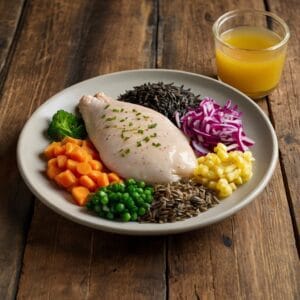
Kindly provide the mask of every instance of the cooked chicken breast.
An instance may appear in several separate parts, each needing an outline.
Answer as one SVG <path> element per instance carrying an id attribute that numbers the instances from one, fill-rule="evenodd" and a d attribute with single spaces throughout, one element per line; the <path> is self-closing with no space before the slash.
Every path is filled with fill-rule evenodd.
<path id="1" fill-rule="evenodd" d="M 89 137 L 99 152 L 102 160 L 107 167 L 124 178 L 133 178 L 139 180 L 143 180 L 149 183 L 164 183 L 176 181 L 183 177 L 190 177 L 196 165 L 196 157 L 187 139 L 183 134 L 171 121 L 161 114 L 151 109 L 142 106 L 114 100 L 106 96 L 102 92 L 94 96 L 83 96 L 80 102 L 79 107 L 84 120 Z"/>

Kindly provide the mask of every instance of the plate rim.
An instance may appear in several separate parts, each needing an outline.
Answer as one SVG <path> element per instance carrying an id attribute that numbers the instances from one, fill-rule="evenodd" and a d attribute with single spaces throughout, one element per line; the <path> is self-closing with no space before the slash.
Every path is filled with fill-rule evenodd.
<path id="1" fill-rule="evenodd" d="M 31 115 L 24 125 L 18 139 L 17 148 L 17 163 L 20 174 L 30 191 L 44 204 L 52 210 L 62 216 L 76 223 L 92 228 L 108 232 L 129 235 L 160 235 L 180 233 L 190 231 L 211 225 L 212 224 L 217 223 L 228 217 L 233 215 L 253 201 L 265 188 L 272 176 L 276 167 L 278 159 L 278 143 L 276 134 L 271 122 L 267 115 L 263 111 L 254 100 L 235 88 L 223 82 L 201 74 L 173 69 L 160 69 L 144 68 L 142 69 L 136 69 L 119 71 L 96 76 L 86 79 L 61 90 L 42 103 Z M 220 213 L 214 217 L 201 223 L 194 223 L 183 226 L 180 226 L 180 221 L 172 223 L 159 224 L 155 223 L 150 223 L 151 229 L 137 228 L 130 229 L 119 226 L 116 227 L 103 224 L 94 223 L 74 215 L 74 213 L 69 213 L 61 209 L 45 198 L 35 187 L 30 181 L 24 171 L 21 152 L 21 148 L 25 133 L 26 133 L 26 128 L 33 117 L 38 114 L 43 107 L 45 105 L 55 98 L 60 94 L 85 84 L 89 81 L 101 78 L 132 73 L 143 73 L 146 72 L 162 72 L 188 75 L 204 79 L 222 85 L 231 90 L 237 93 L 251 103 L 261 115 L 265 122 L 271 135 L 272 143 L 272 155 L 270 164 L 260 183 L 259 187 L 254 189 L 245 199 L 229 209 Z M 166 224 L 173 224 L 172 228 L 164 228 Z"/>

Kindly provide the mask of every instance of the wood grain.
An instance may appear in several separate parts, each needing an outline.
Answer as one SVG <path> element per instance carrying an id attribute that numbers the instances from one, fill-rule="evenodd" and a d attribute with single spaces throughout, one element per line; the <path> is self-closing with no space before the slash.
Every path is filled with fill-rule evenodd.
<path id="1" fill-rule="evenodd" d="M 27 228 L 31 213 L 31 194 L 27 192 L 27 189 L 22 181 L 15 177 L 15 173 L 11 171 L 15 168 L 15 160 L 13 155 L 15 152 L 13 145 L 8 144 L 0 147 L 5 147 L 12 155 L 9 157 L 0 152 L 0 166 L 1 164 L 0 179 L 1 208 L 0 215 L 0 299 L 13 299 L 16 293 L 24 247 Z M 21 17 L 24 6 L 24 0 L 15 0 L 9 1 L 1 0 L 0 5 L 0 95 L 9 66 L 10 59 L 14 51 L 17 33 L 21 31 Z M 15 199 L 23 195 L 23 201 L 20 203 Z M 0 138 L 1 145 L 7 141 Z"/>
<path id="2" fill-rule="evenodd" d="M 300 227 L 300 203 L 299 199 L 300 189 L 300 123 L 300 68 L 300 60 L 299 56 L 300 50 L 300 32 L 299 25 L 300 1 L 273 0 L 268 1 L 269 9 L 283 18 L 287 23 L 291 33 L 291 37 L 288 46 L 288 52 L 285 67 L 279 87 L 269 97 L 272 115 L 274 120 L 275 126 L 279 141 L 280 151 L 287 191 L 291 207 L 291 212 L 295 222 L 295 233 L 298 240 L 299 254 L 300 252 L 300 243 L 299 239 Z"/>
<path id="3" fill-rule="evenodd" d="M 0 131 L 1 141 L 0 145 L 1 163 L 0 175 L 2 180 L 0 186 L 4 203 L 13 203 L 18 209 L 32 196 L 21 182 L 16 167 L 14 150 L 17 137 L 24 123 L 36 108 L 54 93 L 75 82 L 102 73 L 124 69 L 152 66 L 155 62 L 154 43 L 152 38 L 155 34 L 155 6 L 152 1 L 86 1 L 80 0 L 66 1 L 62 0 L 50 1 L 34 0 L 29 3 L 24 20 L 24 26 L 19 39 L 3 91 L 3 95 L 0 105 Z M 115 299 L 116 295 L 125 299 L 151 299 L 153 289 L 158 299 L 165 295 L 165 244 L 163 238 L 140 238 L 120 237 L 91 230 L 67 221 L 37 202 L 27 242 L 18 294 L 18 299 L 96 299 Z M 9 232 L 2 238 L 5 242 L 2 255 L 7 255 L 11 252 L 11 256 L 17 260 L 17 255 L 10 249 L 20 247 L 16 236 L 13 240 L 17 245 L 9 244 Z M 6 217 L 1 217 L 1 221 L 14 225 L 17 211 L 9 210 L 9 204 Z M 9 281 L 11 269 L 5 264 L 4 283 Z M 3 294 L 2 298 L 14 298 Z M 7 292 L 7 286 L 2 289 Z"/>
<path id="4" fill-rule="evenodd" d="M 253 203 L 233 217 L 220 223 L 198 231 L 182 235 L 170 237 L 168 245 L 169 289 L 169 299 L 296 299 L 299 294 L 299 265 L 287 199 L 284 188 L 280 167 L 277 166 L 274 176 L 265 190 Z M 237 2 L 227 1 L 185 1 L 161 1 L 159 9 L 160 13 L 160 27 L 158 41 L 159 54 L 158 59 L 158 67 L 180 69 L 215 76 L 213 43 L 211 29 L 214 20 L 224 12 L 237 7 Z M 238 1 L 239 8 L 251 8 L 264 9 L 263 1 Z M 267 114 L 268 112 L 267 103 L 263 100 L 258 103 Z"/>
<path id="5" fill-rule="evenodd" d="M 0 0 L 0 21 L 1 19 L 0 26 L 0 88 L 1 88 L 5 78 L 5 71 L 8 67 L 9 53 L 14 51 L 12 46 L 15 37 L 17 29 L 21 16 L 22 11 L 24 7 L 25 0 L 14 0 L 10 1 Z"/>

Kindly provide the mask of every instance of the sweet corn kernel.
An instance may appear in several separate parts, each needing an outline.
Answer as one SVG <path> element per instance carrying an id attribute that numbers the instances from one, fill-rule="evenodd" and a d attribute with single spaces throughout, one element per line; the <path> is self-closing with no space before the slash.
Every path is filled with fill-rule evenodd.
<path id="1" fill-rule="evenodd" d="M 228 159 L 228 155 L 227 152 L 226 152 L 222 150 L 218 150 L 217 154 L 219 158 L 220 158 L 222 162 L 226 161 Z"/>
<path id="2" fill-rule="evenodd" d="M 231 182 L 230 185 L 232 189 L 232 191 L 234 191 L 238 188 L 237 187 L 234 182 Z"/>
<path id="3" fill-rule="evenodd" d="M 208 188 L 211 189 L 215 190 L 216 188 L 217 182 L 213 181 L 209 181 L 207 185 Z"/>
<path id="4" fill-rule="evenodd" d="M 217 191 L 219 197 L 223 198 L 228 196 L 237 189 L 237 186 L 247 182 L 252 176 L 252 162 L 254 159 L 250 151 L 243 152 L 239 151 L 232 151 L 228 153 L 226 146 L 222 144 L 218 144 L 214 149 L 215 153 L 210 153 L 197 159 L 199 165 L 194 169 L 195 180 L 212 189 Z"/>
<path id="5" fill-rule="evenodd" d="M 243 178 L 242 180 L 241 176 L 238 176 L 234 181 L 234 182 L 236 185 L 240 185 L 243 184 Z"/>

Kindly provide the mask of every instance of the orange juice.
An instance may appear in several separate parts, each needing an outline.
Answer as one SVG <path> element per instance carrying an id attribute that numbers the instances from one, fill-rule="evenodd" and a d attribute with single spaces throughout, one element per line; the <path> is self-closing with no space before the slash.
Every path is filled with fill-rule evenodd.
<path id="1" fill-rule="evenodd" d="M 255 99 L 266 95 L 277 86 L 281 76 L 285 58 L 286 47 L 282 47 L 274 50 L 271 47 L 278 44 L 282 39 L 274 32 L 265 28 L 261 27 L 240 26 L 224 32 L 220 37 L 227 45 L 220 43 L 216 44 L 216 59 L 219 79 L 239 89 Z"/>

